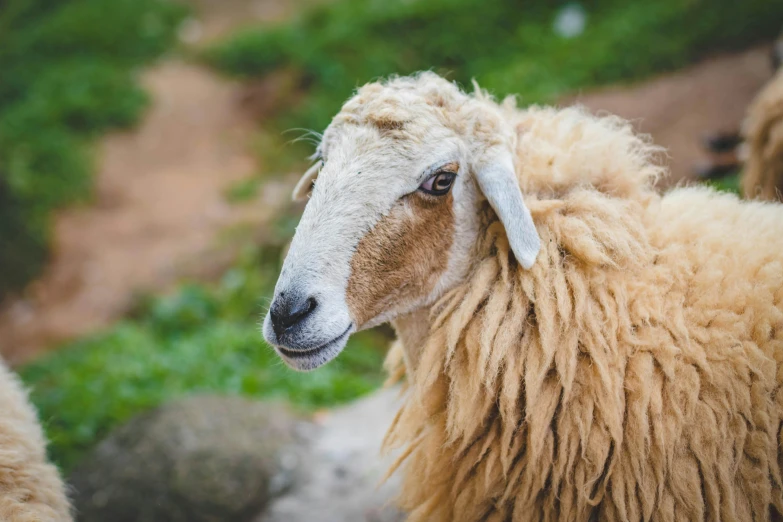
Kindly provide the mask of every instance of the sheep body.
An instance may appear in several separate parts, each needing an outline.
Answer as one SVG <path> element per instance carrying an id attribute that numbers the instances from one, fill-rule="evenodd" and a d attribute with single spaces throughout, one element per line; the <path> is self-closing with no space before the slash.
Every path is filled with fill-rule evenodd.
<path id="1" fill-rule="evenodd" d="M 783 193 L 783 69 L 781 69 L 756 97 L 749 108 L 743 127 L 745 142 L 743 146 L 745 161 L 742 183 L 743 194 L 747 197 L 768 200 L 779 200 Z"/>
<path id="2" fill-rule="evenodd" d="M 435 305 L 395 321 L 400 341 L 388 356 L 391 372 L 408 374 L 409 395 L 388 434 L 387 445 L 407 447 L 400 461 L 406 477 L 400 502 L 412 521 L 636 520 L 769 520 L 771 513 L 783 513 L 780 451 L 783 389 L 783 205 L 745 201 L 704 188 L 682 188 L 660 197 L 652 188 L 661 171 L 653 159 L 657 150 L 633 132 L 629 124 L 615 118 L 596 118 L 578 109 L 516 108 L 484 100 L 491 114 L 501 113 L 516 128 L 517 175 L 544 247 L 530 271 L 514 263 L 504 231 L 487 205 L 486 230 L 470 278 L 446 293 Z"/>
<path id="3" fill-rule="evenodd" d="M 44 437 L 36 415 L 18 378 L 0 362 L 0 403 L 4 407 L 0 416 L 0 520 L 10 522 L 66 522 L 72 520 L 64 486 L 55 467 L 47 462 Z"/>

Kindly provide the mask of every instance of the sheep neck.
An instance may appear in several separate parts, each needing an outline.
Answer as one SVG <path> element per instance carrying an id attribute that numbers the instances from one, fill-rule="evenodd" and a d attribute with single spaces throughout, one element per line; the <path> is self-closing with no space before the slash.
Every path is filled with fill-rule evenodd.
<path id="1" fill-rule="evenodd" d="M 396 318 L 392 323 L 398 338 L 402 344 L 405 367 L 411 369 L 417 368 L 419 359 L 421 354 L 421 349 L 425 344 L 429 334 L 431 325 L 430 312 L 429 308 L 422 308 Z M 414 371 L 409 374 L 413 375 Z"/>

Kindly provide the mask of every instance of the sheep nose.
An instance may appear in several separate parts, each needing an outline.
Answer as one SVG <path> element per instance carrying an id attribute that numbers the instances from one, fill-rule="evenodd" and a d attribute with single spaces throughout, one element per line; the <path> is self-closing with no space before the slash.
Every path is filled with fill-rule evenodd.
<path id="1" fill-rule="evenodd" d="M 281 293 L 274 301 L 270 309 L 271 322 L 275 333 L 278 337 L 294 326 L 300 323 L 309 315 L 314 311 L 317 306 L 317 302 L 314 297 L 310 297 L 298 295 L 288 295 Z"/>

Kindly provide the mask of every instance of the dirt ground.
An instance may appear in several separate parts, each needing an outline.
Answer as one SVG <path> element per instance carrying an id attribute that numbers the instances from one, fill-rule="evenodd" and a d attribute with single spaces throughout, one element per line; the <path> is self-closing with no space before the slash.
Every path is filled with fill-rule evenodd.
<path id="1" fill-rule="evenodd" d="M 183 35 L 186 40 L 207 41 L 215 39 L 235 30 L 254 25 L 276 23 L 287 19 L 297 12 L 308 6 L 323 2 L 326 0 L 180 0 L 192 5 L 198 15 L 193 24 L 186 25 L 184 30 L 187 34 Z"/>
<path id="2" fill-rule="evenodd" d="M 221 77 L 203 67 L 169 59 L 144 72 L 142 82 L 154 102 L 141 123 L 135 130 L 108 136 L 98 146 L 98 170 L 93 201 L 88 206 L 63 210 L 56 216 L 53 234 L 52 258 L 42 276 L 20 298 L 9 300 L 0 306 L 0 352 L 12 365 L 21 363 L 59 342 L 96 331 L 121 317 L 140 292 L 163 290 L 185 275 L 207 273 L 222 261 L 215 242 L 227 228 L 244 224 L 256 226 L 268 221 L 281 201 L 287 201 L 290 182 L 271 182 L 255 204 L 234 206 L 226 202 L 223 193 L 233 183 L 252 176 L 259 167 L 250 149 L 257 122 L 241 103 L 247 94 L 244 86 Z M 183 0 L 193 5 L 197 17 L 182 25 L 182 39 L 191 44 L 201 45 L 243 24 L 281 21 L 308 0 Z"/>
<path id="3" fill-rule="evenodd" d="M 147 71 L 143 81 L 155 102 L 136 131 L 108 136 L 99 146 L 99 167 L 93 204 L 63 211 L 56 217 L 52 259 L 43 275 L 29 290 L 26 297 L 6 305 L 0 315 L 0 345 L 5 356 L 12 362 L 19 362 L 51 343 L 93 331 L 122 315 L 136 291 L 164 286 L 176 277 L 179 266 L 208 249 L 219 231 L 237 219 L 236 213 L 222 196 L 225 186 L 254 172 L 255 164 L 246 147 L 252 127 L 235 105 L 239 88 L 196 67 L 178 62 L 167 62 Z"/>
<path id="4" fill-rule="evenodd" d="M 747 106 L 764 83 L 772 77 L 769 46 L 761 46 L 745 52 L 715 57 L 688 68 L 631 86 L 613 87 L 568 97 L 563 103 L 580 103 L 594 111 L 605 111 L 632 120 L 640 131 L 651 134 L 655 143 L 667 149 L 671 174 L 661 185 L 669 185 L 691 178 L 694 166 L 708 159 L 701 146 L 703 136 L 711 132 L 736 129 L 744 116 Z"/>
<path id="5" fill-rule="evenodd" d="M 222 194 L 228 185 L 252 175 L 257 167 L 248 149 L 256 123 L 237 101 L 243 97 L 243 87 L 218 77 L 200 67 L 177 61 L 167 61 L 147 71 L 143 81 L 155 102 L 140 126 L 132 132 L 109 136 L 99 145 L 99 166 L 94 203 L 58 214 L 54 231 L 54 256 L 42 277 L 34 283 L 24 297 L 5 304 L 0 311 L 0 352 L 16 364 L 63 340 L 94 332 L 122 316 L 138 291 L 166 288 L 210 254 L 222 230 L 238 223 L 261 224 L 275 212 L 275 202 L 286 200 L 288 187 L 282 182 L 267 185 L 257 203 L 238 207 L 226 203 Z M 633 86 L 612 88 L 571 97 L 563 102 L 579 101 L 594 110 L 605 110 L 634 120 L 640 129 L 669 150 L 672 172 L 669 183 L 688 178 L 691 167 L 703 158 L 699 139 L 708 131 L 736 127 L 755 92 L 770 76 L 766 46 L 741 53 L 713 58 L 689 68 Z M 234 19 L 213 16 L 210 23 L 190 27 L 191 39 L 209 38 L 224 31 L 245 16 L 235 14 Z M 285 14 L 272 8 L 275 3 L 229 0 L 245 7 L 267 5 L 271 19 Z M 208 10 L 224 0 L 194 0 Z"/>

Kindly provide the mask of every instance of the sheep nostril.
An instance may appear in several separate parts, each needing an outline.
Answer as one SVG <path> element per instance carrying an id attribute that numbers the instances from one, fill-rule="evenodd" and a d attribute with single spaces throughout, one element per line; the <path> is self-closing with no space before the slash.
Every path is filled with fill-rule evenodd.
<path id="1" fill-rule="evenodd" d="M 278 336 L 284 333 L 289 329 L 303 321 L 308 316 L 317 308 L 317 300 L 313 297 L 308 297 L 304 299 L 290 298 L 284 300 L 282 292 L 273 304 L 270 310 L 271 321 L 275 332 Z"/>
<path id="2" fill-rule="evenodd" d="M 312 297 L 311 297 L 307 299 L 306 304 L 306 308 L 303 313 L 305 314 L 303 315 L 308 315 L 314 311 L 317 305 L 317 301 Z"/>

